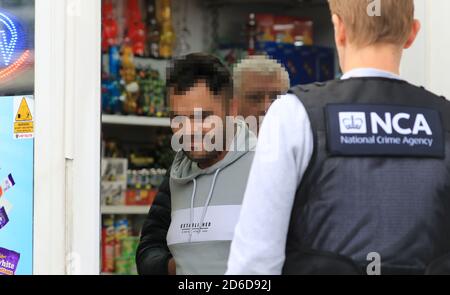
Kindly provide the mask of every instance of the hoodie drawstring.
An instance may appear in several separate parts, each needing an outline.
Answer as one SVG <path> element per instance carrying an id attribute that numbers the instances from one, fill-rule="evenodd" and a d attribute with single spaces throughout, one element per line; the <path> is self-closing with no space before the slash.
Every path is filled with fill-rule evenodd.
<path id="1" fill-rule="evenodd" d="M 213 194 L 217 178 L 221 170 L 219 167 L 215 173 L 213 179 L 208 196 L 208 197 L 204 206 L 202 215 L 200 221 L 199 226 L 199 230 L 201 230 L 202 225 L 206 216 L 208 208 L 212 199 Z M 194 205 L 197 183 L 195 178 L 194 181 L 194 188 L 191 200 L 190 220 L 191 224 L 190 229 L 190 233 L 189 242 L 193 241 L 192 240 L 192 231 L 194 216 Z"/>
<path id="2" fill-rule="evenodd" d="M 189 242 L 191 242 L 192 236 L 192 231 L 194 215 L 194 205 L 196 190 L 197 186 L 197 182 L 196 179 L 193 179 L 193 190 L 191 198 L 190 218 L 190 223 L 189 238 Z"/>

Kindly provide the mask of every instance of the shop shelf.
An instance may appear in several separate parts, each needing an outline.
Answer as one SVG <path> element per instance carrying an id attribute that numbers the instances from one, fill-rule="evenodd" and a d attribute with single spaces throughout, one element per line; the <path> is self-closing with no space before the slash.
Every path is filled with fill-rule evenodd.
<path id="1" fill-rule="evenodd" d="M 159 127 L 170 127 L 170 118 L 161 118 L 147 117 L 133 116 L 111 115 L 103 115 L 102 120 L 103 124 L 118 125 L 142 126 Z"/>
<path id="2" fill-rule="evenodd" d="M 101 211 L 103 215 L 110 214 L 131 215 L 145 215 L 149 212 L 150 206 L 101 206 Z"/>
<path id="3" fill-rule="evenodd" d="M 140 57 L 134 57 L 134 63 L 137 69 L 146 69 L 151 68 L 158 71 L 163 79 L 165 79 L 167 70 L 167 68 L 170 64 L 170 60 L 164 59 L 159 59 Z M 108 65 L 109 61 L 109 57 L 108 54 L 103 54 L 102 58 L 103 66 L 106 71 L 108 71 L 109 66 Z"/>

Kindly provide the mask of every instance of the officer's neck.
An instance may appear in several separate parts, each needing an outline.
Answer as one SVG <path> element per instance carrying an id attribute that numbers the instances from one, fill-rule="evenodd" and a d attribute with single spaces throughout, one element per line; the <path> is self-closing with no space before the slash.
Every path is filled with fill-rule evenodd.
<path id="1" fill-rule="evenodd" d="M 342 50 L 341 63 L 342 70 L 346 73 L 355 69 L 364 68 L 372 68 L 392 73 L 398 75 L 400 74 L 400 63 L 403 50 L 395 45 L 384 45 L 377 45 L 365 47 L 364 48 L 352 46 L 346 46 L 346 48 Z"/>

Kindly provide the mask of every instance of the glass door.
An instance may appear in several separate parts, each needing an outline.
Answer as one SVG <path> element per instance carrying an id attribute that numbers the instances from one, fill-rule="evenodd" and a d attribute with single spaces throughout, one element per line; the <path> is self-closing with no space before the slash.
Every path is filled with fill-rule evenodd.
<path id="1" fill-rule="evenodd" d="M 33 243 L 34 151 L 35 114 L 34 109 L 34 38 L 35 12 L 34 1 L 22 1 L 0 0 L 0 182 L 0 275 L 29 275 L 33 273 Z"/>

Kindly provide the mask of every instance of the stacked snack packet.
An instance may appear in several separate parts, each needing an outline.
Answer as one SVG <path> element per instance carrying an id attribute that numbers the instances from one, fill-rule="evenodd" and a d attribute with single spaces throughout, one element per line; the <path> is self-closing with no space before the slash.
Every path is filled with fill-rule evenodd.
<path id="1" fill-rule="evenodd" d="M 3 248 L 0 248 L 0 275 L 15 275 L 15 274 L 20 257 L 20 254 Z"/>
<path id="2" fill-rule="evenodd" d="M 0 275 L 15 275 L 17 268 L 18 263 L 20 259 L 20 254 L 10 250 L 2 248 L 0 248 Z M 4 198 L 4 194 L 16 185 L 13 177 L 10 173 L 7 178 L 3 181 L 0 187 L 0 230 L 4 228 L 9 222 L 9 218 L 7 212 L 10 208 L 9 204 Z"/>

